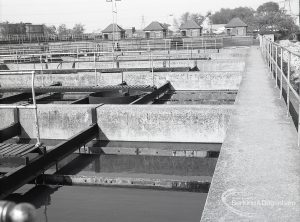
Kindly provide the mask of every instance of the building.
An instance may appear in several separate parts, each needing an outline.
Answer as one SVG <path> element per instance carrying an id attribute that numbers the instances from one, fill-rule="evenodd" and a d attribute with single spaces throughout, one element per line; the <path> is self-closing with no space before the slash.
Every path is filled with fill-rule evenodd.
<path id="1" fill-rule="evenodd" d="M 44 26 L 42 25 L 34 25 L 30 23 L 25 23 L 25 31 L 27 36 L 44 36 Z"/>
<path id="2" fill-rule="evenodd" d="M 181 25 L 179 29 L 180 29 L 181 36 L 186 37 L 198 37 L 202 35 L 202 27 L 199 25 L 193 20 L 188 20 L 188 21 Z"/>
<path id="3" fill-rule="evenodd" d="M 156 21 L 154 21 L 148 25 L 144 30 L 145 34 L 145 38 L 147 39 L 152 38 L 166 38 L 167 34 L 167 28 L 162 24 Z"/>
<path id="4" fill-rule="evenodd" d="M 1 36 L 25 36 L 23 35 L 30 36 L 44 36 L 44 26 L 42 25 L 34 25 L 30 23 L 14 23 L 16 24 L 10 23 L 1 23 L 0 26 L 0 32 Z"/>
<path id="5" fill-rule="evenodd" d="M 9 23 L 0 23 L 0 32 L 1 36 L 19 35 L 25 35 L 26 33 L 25 24 L 23 23 L 15 23 L 17 24 Z"/>
<path id="6" fill-rule="evenodd" d="M 247 27 L 249 26 L 240 19 L 241 18 L 236 17 L 229 21 L 229 23 L 225 26 L 227 34 L 233 36 L 246 36 L 247 32 Z"/>
<path id="7" fill-rule="evenodd" d="M 132 39 L 132 38 L 139 39 L 144 38 L 145 35 L 143 30 L 139 30 L 135 29 L 135 27 L 130 28 L 132 29 L 125 29 L 125 38 Z"/>
<path id="8" fill-rule="evenodd" d="M 112 40 L 114 37 L 114 40 L 124 39 L 125 37 L 125 30 L 123 28 L 116 24 L 111 24 L 105 28 L 102 32 L 103 39 L 108 40 Z"/>

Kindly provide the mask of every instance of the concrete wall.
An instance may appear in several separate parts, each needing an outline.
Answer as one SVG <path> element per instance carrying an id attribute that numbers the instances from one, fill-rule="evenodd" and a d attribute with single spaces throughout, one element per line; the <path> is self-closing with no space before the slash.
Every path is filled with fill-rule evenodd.
<path id="1" fill-rule="evenodd" d="M 67 139 L 86 128 L 92 123 L 92 109 L 98 105 L 59 105 L 61 104 L 50 105 L 38 105 L 38 114 L 40 133 L 41 139 Z M 34 110 L 30 109 L 19 109 L 19 115 L 20 121 L 22 128 L 22 132 L 21 137 L 26 138 L 36 138 L 36 132 L 34 126 Z"/>
<path id="2" fill-rule="evenodd" d="M 223 43 L 224 47 L 231 46 L 249 46 L 253 45 L 254 41 L 253 37 L 251 36 L 234 36 L 230 37 L 224 38 Z"/>
<path id="3" fill-rule="evenodd" d="M 192 105 L 187 106 L 181 105 L 173 105 L 169 106 L 165 105 L 133 105 L 129 106 L 119 105 L 105 105 L 97 108 L 97 119 L 100 130 L 100 138 L 102 139 L 126 141 L 142 141 L 185 142 L 223 143 L 230 116 L 233 110 L 233 107 L 224 105 L 220 106 Z"/>
<path id="4" fill-rule="evenodd" d="M 18 118 L 17 114 L 15 117 L 14 112 L 15 112 L 14 109 L 0 109 L 0 129 L 3 129 L 15 122 L 16 122 Z"/>
<path id="5" fill-rule="evenodd" d="M 153 67 L 159 68 L 160 67 L 194 67 L 197 62 L 199 68 L 203 71 L 244 71 L 245 65 L 245 59 L 229 59 L 207 60 L 182 60 L 160 61 L 153 61 Z M 149 61 L 119 61 L 119 68 L 151 68 L 151 65 Z M 42 65 L 38 64 L 32 65 L 34 64 L 7 64 L 10 70 L 30 70 L 35 68 L 40 70 Z M 104 69 L 115 68 L 117 67 L 116 63 L 110 62 L 100 62 L 96 64 L 96 68 L 102 68 Z M 94 62 L 79 62 L 81 63 L 76 63 L 75 68 L 95 68 Z M 72 69 L 73 63 L 62 63 L 62 69 Z M 60 63 L 47 64 L 49 69 L 57 69 Z M 43 64 L 43 69 L 45 69 L 45 64 Z"/>
<path id="6" fill-rule="evenodd" d="M 238 90 L 242 76 L 242 72 L 154 72 L 154 84 L 158 86 L 163 85 L 166 81 L 170 81 L 173 86 L 176 90 Z M 49 85 L 55 82 L 60 82 L 66 86 L 92 86 L 96 85 L 96 80 L 95 73 L 89 72 L 90 73 L 64 74 L 51 74 L 37 75 L 36 80 L 36 86 Z M 152 72 L 123 72 L 123 80 L 127 82 L 130 85 L 152 85 L 153 83 Z M 22 74 L 20 75 L 0 75 L 0 80 L 2 87 L 6 87 L 31 86 L 31 75 Z M 122 83 L 122 73 L 97 73 L 97 83 L 99 86 L 116 85 Z"/>
<path id="7" fill-rule="evenodd" d="M 187 106 L 183 105 L 109 105 L 99 106 L 94 113 L 94 117 L 92 110 L 98 105 L 50 105 L 38 105 L 38 114 L 40 134 L 41 139 L 68 139 L 89 126 L 93 121 L 97 121 L 100 129 L 100 139 L 108 140 L 129 141 L 149 141 L 172 142 L 192 142 L 215 143 L 222 143 L 225 135 L 230 116 L 233 110 L 233 106 L 227 105 L 216 106 L 202 105 L 191 105 Z M 36 138 L 36 133 L 34 121 L 34 110 L 30 109 L 19 109 L 19 115 L 20 123 L 22 127 L 21 138 Z M 10 125 L 13 121 L 13 109 L 0 111 L 0 126 Z"/>

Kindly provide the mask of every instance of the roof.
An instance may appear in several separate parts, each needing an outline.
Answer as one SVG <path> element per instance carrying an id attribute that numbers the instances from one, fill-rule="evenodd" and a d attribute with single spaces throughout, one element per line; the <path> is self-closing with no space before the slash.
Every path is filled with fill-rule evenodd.
<path id="1" fill-rule="evenodd" d="M 165 28 L 164 25 L 156 21 L 153 21 L 153 22 L 149 24 L 145 29 L 144 27 L 144 31 L 160 31 L 167 30 L 166 26 Z"/>
<path id="2" fill-rule="evenodd" d="M 240 19 L 241 18 L 236 17 L 232 19 L 229 21 L 229 23 L 224 27 L 228 28 L 241 27 L 245 27 L 249 26 Z"/>
<path id="3" fill-rule="evenodd" d="M 105 28 L 102 32 L 105 33 L 112 33 L 113 31 L 116 32 L 120 32 L 125 31 L 123 28 L 116 24 L 111 24 Z"/>
<path id="4" fill-rule="evenodd" d="M 181 28 L 179 29 L 200 29 L 201 27 L 201 26 L 197 24 L 194 20 L 189 20 L 187 21 L 179 27 Z"/>

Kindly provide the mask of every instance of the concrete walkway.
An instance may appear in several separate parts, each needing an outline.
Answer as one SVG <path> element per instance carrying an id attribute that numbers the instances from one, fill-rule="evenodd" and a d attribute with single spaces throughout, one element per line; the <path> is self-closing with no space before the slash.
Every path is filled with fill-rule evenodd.
<path id="1" fill-rule="evenodd" d="M 297 146 L 297 132 L 291 120 L 286 114 L 286 107 L 283 100 L 279 100 L 279 91 L 274 87 L 275 83 L 268 72 L 258 48 L 252 46 L 247 63 L 247 69 L 244 75 L 237 98 L 235 114 L 231 118 L 229 128 L 221 151 L 201 221 L 300 221 L 300 150 Z"/>

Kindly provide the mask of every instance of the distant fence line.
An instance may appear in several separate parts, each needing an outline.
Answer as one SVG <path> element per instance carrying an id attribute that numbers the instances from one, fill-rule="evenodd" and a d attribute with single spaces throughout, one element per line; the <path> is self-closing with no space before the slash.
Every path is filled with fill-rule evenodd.
<path id="1" fill-rule="evenodd" d="M 124 39 L 114 43 L 114 45 L 112 41 L 104 40 L 95 41 L 59 42 L 52 42 L 40 44 L 38 43 L 9 44 L 2 44 L 0 50 L 0 54 L 4 55 L 7 54 L 27 54 L 47 52 L 72 52 L 76 53 L 81 52 L 100 52 L 121 51 L 129 51 L 144 50 L 148 51 L 155 50 L 163 50 L 167 51 L 172 50 L 180 50 L 184 49 L 188 50 L 197 49 L 218 49 L 223 47 L 223 38 L 217 37 L 202 37 L 200 38 L 185 38 L 163 39 Z"/>

